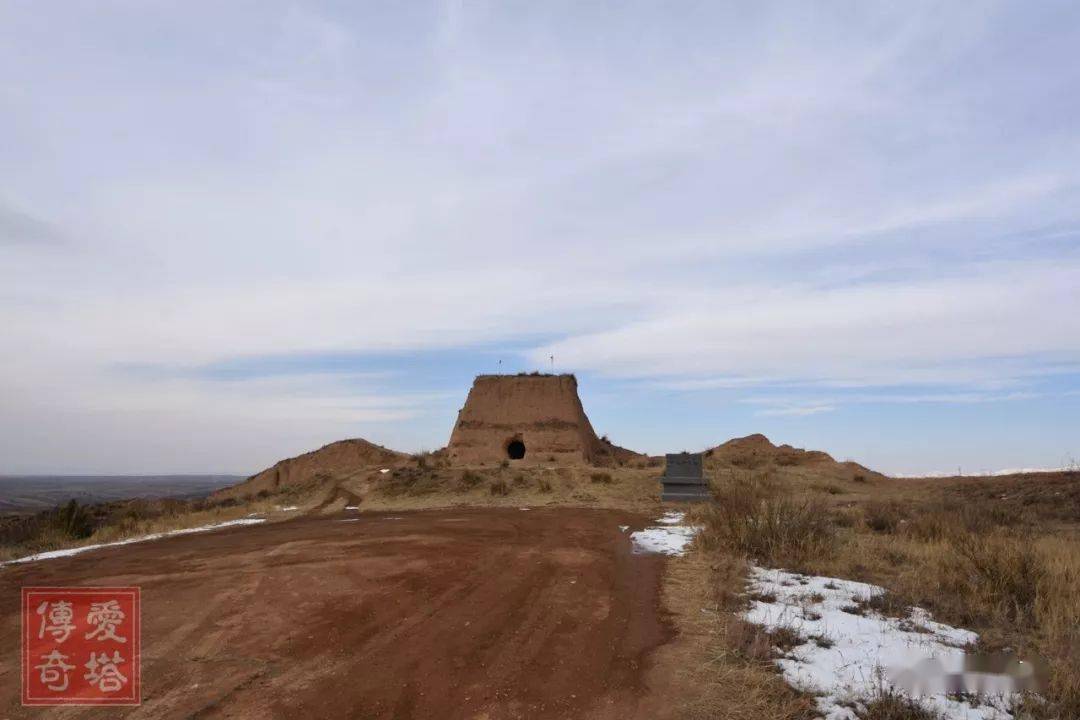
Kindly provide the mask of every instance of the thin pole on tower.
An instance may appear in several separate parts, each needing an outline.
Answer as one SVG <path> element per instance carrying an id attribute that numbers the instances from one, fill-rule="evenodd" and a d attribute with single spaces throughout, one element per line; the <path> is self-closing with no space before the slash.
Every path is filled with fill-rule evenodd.
<path id="1" fill-rule="evenodd" d="M 553 375 L 554 373 L 554 356 L 552 355 L 548 357 L 550 357 L 551 364 L 551 368 Z"/>

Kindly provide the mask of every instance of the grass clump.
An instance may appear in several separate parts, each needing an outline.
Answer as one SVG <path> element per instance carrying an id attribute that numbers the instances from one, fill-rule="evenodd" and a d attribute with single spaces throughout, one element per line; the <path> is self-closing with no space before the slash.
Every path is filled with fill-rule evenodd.
<path id="1" fill-rule="evenodd" d="M 538 478 L 537 483 L 538 491 L 542 493 L 551 493 L 553 489 L 551 483 L 547 480 L 543 478 Z"/>
<path id="2" fill-rule="evenodd" d="M 432 467 L 426 463 L 421 467 L 418 462 L 416 467 L 400 467 L 385 475 L 381 475 L 378 484 L 380 491 L 389 497 L 406 496 L 420 496 L 427 495 L 437 492 L 442 486 L 442 481 Z"/>
<path id="3" fill-rule="evenodd" d="M 942 716 L 935 711 L 926 708 L 910 698 L 899 693 L 889 690 L 883 690 L 878 696 L 871 700 L 862 708 L 856 709 L 855 713 L 859 720 L 943 720 Z"/>
<path id="4" fill-rule="evenodd" d="M 475 488 L 484 482 L 483 476 L 476 472 L 471 470 L 464 470 L 459 477 L 458 482 L 459 487 L 463 490 L 470 490 Z"/>
<path id="5" fill-rule="evenodd" d="M 510 489 L 507 483 L 504 480 L 500 479 L 491 483 L 489 490 L 491 496 L 505 496 L 510 493 Z"/>
<path id="6" fill-rule="evenodd" d="M 590 475 L 591 482 L 595 484 L 610 484 L 613 482 L 613 478 L 611 474 L 607 472 L 595 472 Z"/>
<path id="7" fill-rule="evenodd" d="M 768 632 L 768 636 L 774 647 L 778 648 L 782 654 L 786 654 L 796 647 L 802 645 L 807 641 L 795 629 L 788 627 L 779 627 Z"/>

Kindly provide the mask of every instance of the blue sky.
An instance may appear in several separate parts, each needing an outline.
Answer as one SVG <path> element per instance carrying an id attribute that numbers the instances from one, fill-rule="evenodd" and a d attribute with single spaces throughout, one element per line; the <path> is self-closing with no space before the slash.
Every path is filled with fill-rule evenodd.
<path id="1" fill-rule="evenodd" d="M 576 372 L 593 425 L 623 445 L 650 452 L 701 448 L 753 432 L 901 473 L 1062 466 L 1080 457 L 1080 62 L 1080 9 L 1073 3 L 399 3 L 0 2 L 0 472 L 248 472 L 340 437 L 363 437 L 408 451 L 442 446 L 474 373 L 547 368 Z"/>

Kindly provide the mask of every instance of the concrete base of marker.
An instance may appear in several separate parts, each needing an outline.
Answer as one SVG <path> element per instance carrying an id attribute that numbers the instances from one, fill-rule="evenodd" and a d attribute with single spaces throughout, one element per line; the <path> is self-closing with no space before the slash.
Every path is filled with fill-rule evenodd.
<path id="1" fill-rule="evenodd" d="M 683 501 L 694 502 L 711 500 L 711 494 L 708 484 L 701 478 L 673 478 L 661 477 L 662 488 L 661 501 Z"/>

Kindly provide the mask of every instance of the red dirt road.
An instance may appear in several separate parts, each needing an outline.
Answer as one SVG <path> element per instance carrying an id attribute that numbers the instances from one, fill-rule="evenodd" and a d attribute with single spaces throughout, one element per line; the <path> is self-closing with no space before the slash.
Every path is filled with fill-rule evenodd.
<path id="1" fill-rule="evenodd" d="M 645 687 L 644 678 L 651 651 L 672 637 L 658 602 L 663 558 L 632 554 L 628 537 L 618 525 L 640 525 L 646 519 L 616 511 L 561 508 L 528 510 L 484 509 L 389 513 L 346 513 L 179 537 L 0 569 L 0 717 L 69 717 L 212 718 L 317 717 L 451 719 L 656 717 L 663 689 Z M 26 585 L 137 585 L 142 587 L 143 705 L 136 708 L 22 708 L 19 703 L 19 587 Z"/>

